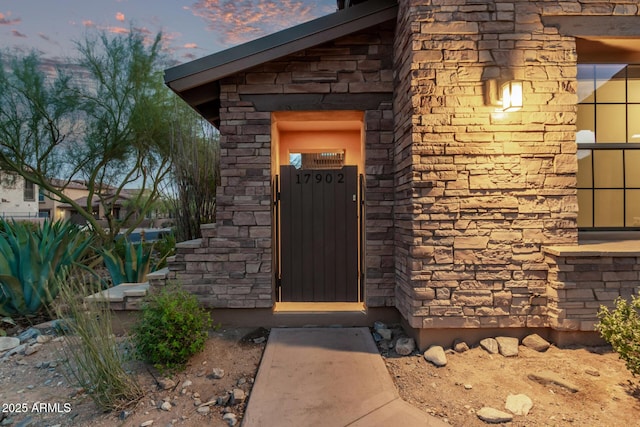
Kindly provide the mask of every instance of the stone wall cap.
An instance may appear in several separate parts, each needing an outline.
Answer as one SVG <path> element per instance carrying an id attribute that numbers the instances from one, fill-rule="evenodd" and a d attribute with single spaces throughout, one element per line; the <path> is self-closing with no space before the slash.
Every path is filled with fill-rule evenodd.
<path id="1" fill-rule="evenodd" d="M 181 248 L 198 248 L 202 247 L 202 239 L 200 238 L 198 239 L 190 240 L 182 242 L 176 243 L 176 249 Z"/>
<path id="2" fill-rule="evenodd" d="M 613 241 L 585 241 L 575 245 L 563 245 L 545 246 L 541 249 L 546 253 L 552 255 L 566 257 L 572 256 L 577 257 L 601 257 L 605 256 L 610 257 L 640 257 L 640 240 L 617 240 Z"/>

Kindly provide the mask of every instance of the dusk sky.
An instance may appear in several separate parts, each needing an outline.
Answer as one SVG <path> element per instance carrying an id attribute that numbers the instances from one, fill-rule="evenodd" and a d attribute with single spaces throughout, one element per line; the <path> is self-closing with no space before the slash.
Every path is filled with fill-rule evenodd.
<path id="1" fill-rule="evenodd" d="M 0 0 L 0 49 L 18 49 L 25 52 L 35 49 L 51 60 L 56 61 L 75 55 L 73 41 L 82 39 L 87 31 L 98 29 L 114 33 L 123 33 L 134 27 L 153 37 L 159 31 L 163 32 L 166 47 L 171 56 L 180 63 L 187 62 L 244 42 L 332 13 L 336 10 L 336 0 L 330 0 L 170 0 Z"/>

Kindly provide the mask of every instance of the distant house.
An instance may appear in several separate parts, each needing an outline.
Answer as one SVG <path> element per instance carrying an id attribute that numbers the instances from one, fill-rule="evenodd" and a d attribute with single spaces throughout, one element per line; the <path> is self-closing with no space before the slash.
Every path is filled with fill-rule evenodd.
<path id="1" fill-rule="evenodd" d="M 73 200 L 78 205 L 84 208 L 90 207 L 94 217 L 100 221 L 106 220 L 107 215 L 111 215 L 115 220 L 124 220 L 129 211 L 135 208 L 133 201 L 141 190 L 137 189 L 123 189 L 116 198 L 115 189 L 107 189 L 100 195 L 93 195 L 88 206 L 89 189 L 86 184 L 80 181 L 74 181 L 68 182 L 61 180 L 52 180 L 52 184 L 59 189 L 68 197 Z M 60 201 L 54 196 L 45 192 L 40 193 L 40 216 L 54 218 L 58 220 L 70 220 L 84 225 L 85 219 L 79 215 L 77 210 L 72 204 Z M 153 211 L 148 214 L 148 220 L 158 216 L 157 212 Z M 110 206 L 110 212 L 105 212 L 105 206 Z M 137 219 L 139 214 L 135 213 L 131 219 Z"/>
<path id="2" fill-rule="evenodd" d="M 0 217 L 5 219 L 28 220 L 36 221 L 39 216 L 38 186 L 26 180 L 20 176 L 0 171 Z"/>
<path id="3" fill-rule="evenodd" d="M 374 316 L 385 309 L 394 311 L 423 347 L 434 342 L 449 344 L 456 337 L 475 339 L 497 333 L 519 335 L 535 330 L 559 343 L 594 339 L 597 307 L 637 293 L 640 282 L 640 20 L 638 2 L 581 0 L 481 1 L 438 0 L 370 0 L 284 31 L 166 70 L 165 83 L 220 130 L 222 182 L 217 192 L 217 225 L 203 227 L 203 239 L 182 245 L 169 268 L 169 278 L 179 280 L 210 307 L 252 310 L 247 319 L 267 314 L 278 325 L 284 311 L 324 313 L 329 323 L 345 310 Z"/>

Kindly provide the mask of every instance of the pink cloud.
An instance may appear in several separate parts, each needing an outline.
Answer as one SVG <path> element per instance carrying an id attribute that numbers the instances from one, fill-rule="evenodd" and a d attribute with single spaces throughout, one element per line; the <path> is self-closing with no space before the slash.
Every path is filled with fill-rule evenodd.
<path id="1" fill-rule="evenodd" d="M 199 46 L 195 43 L 185 43 L 183 46 L 184 48 L 189 49 L 197 49 L 198 47 Z"/>
<path id="2" fill-rule="evenodd" d="M 91 20 L 83 20 L 82 22 L 82 26 L 91 28 L 96 26 L 96 24 Z"/>
<path id="3" fill-rule="evenodd" d="M 11 16 L 11 12 L 7 12 L 7 14 L 4 14 L 0 12 L 0 25 L 13 25 L 21 23 L 22 20 L 20 18 L 10 19 L 9 17 Z"/>
<path id="4" fill-rule="evenodd" d="M 126 21 L 125 20 L 125 16 L 124 13 L 118 12 L 117 12 L 115 16 L 117 21 L 122 22 Z"/>
<path id="5" fill-rule="evenodd" d="M 127 28 L 114 26 L 108 26 L 103 29 L 110 33 L 117 34 L 127 34 L 131 31 Z"/>
<path id="6" fill-rule="evenodd" d="M 223 41 L 234 44 L 240 43 L 293 26 L 292 23 L 300 23 L 316 18 L 312 5 L 306 4 L 300 0 L 246 0 L 242 1 L 232 0 L 198 0 L 190 9 L 194 15 L 204 19 L 207 23 L 207 28 L 220 34 Z"/>
<path id="7" fill-rule="evenodd" d="M 23 33 L 19 32 L 20 31 L 13 29 L 15 30 L 11 30 L 11 32 L 14 37 L 27 38 L 27 35 Z"/>

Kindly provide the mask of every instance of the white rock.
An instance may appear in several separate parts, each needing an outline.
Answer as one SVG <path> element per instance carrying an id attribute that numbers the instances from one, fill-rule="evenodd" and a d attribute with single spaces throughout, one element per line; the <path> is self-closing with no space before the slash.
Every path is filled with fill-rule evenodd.
<path id="1" fill-rule="evenodd" d="M 19 345 L 20 345 L 20 341 L 18 338 L 14 337 L 0 337 L 0 352 L 13 349 Z"/>
<path id="2" fill-rule="evenodd" d="M 545 352 L 551 345 L 550 343 L 538 335 L 536 334 L 531 334 L 526 337 L 522 340 L 522 344 L 527 347 L 539 352 Z"/>
<path id="3" fill-rule="evenodd" d="M 235 426 L 237 423 L 237 417 L 235 414 L 231 413 L 227 413 L 223 416 L 223 420 L 228 421 L 226 422 L 230 425 L 228 426 Z"/>
<path id="4" fill-rule="evenodd" d="M 224 377 L 225 373 L 224 369 L 218 368 L 213 368 L 212 371 L 211 377 L 214 379 L 220 379 Z"/>
<path id="5" fill-rule="evenodd" d="M 198 407 L 196 411 L 201 414 L 207 414 L 211 411 L 210 410 L 209 406 L 200 406 L 202 407 Z"/>
<path id="6" fill-rule="evenodd" d="M 509 394 L 506 401 L 505 408 L 511 412 L 516 415 L 527 415 L 532 408 L 533 404 L 532 400 L 526 395 L 522 394 L 515 395 Z"/>
<path id="7" fill-rule="evenodd" d="M 155 420 L 150 420 L 146 421 L 140 424 L 140 427 L 147 427 L 152 425 L 154 421 Z"/>
<path id="8" fill-rule="evenodd" d="M 518 355 L 518 348 L 519 342 L 518 338 L 506 337 L 495 337 L 498 344 L 500 354 L 506 357 L 513 357 Z"/>
<path id="9" fill-rule="evenodd" d="M 241 403 L 245 400 L 246 396 L 245 392 L 243 390 L 239 389 L 235 388 L 237 389 L 233 389 L 231 397 L 231 404 L 236 404 Z"/>
<path id="10" fill-rule="evenodd" d="M 376 332 L 383 338 L 381 339 L 390 340 L 392 339 L 392 330 L 382 328 L 384 329 L 378 329 Z"/>
<path id="11" fill-rule="evenodd" d="M 52 340 L 52 336 L 50 335 L 38 335 L 36 338 L 36 342 L 42 344 L 46 343 Z"/>
<path id="12" fill-rule="evenodd" d="M 186 380 L 182 383 L 181 388 L 183 389 L 189 387 L 193 384 L 191 380 Z"/>
<path id="13" fill-rule="evenodd" d="M 170 411 L 172 407 L 171 403 L 167 401 L 163 402 L 160 408 L 165 411 Z"/>
<path id="14" fill-rule="evenodd" d="M 480 341 L 480 346 L 484 349 L 491 354 L 496 354 L 500 351 L 499 350 L 498 344 L 496 340 L 492 338 L 487 338 Z"/>
<path id="15" fill-rule="evenodd" d="M 25 356 L 29 356 L 29 355 L 33 354 L 39 350 L 42 345 L 42 344 L 35 343 L 25 349 Z"/>
<path id="16" fill-rule="evenodd" d="M 423 356 L 428 361 L 439 367 L 445 366 L 447 363 L 447 359 L 443 347 L 439 346 L 432 346 L 426 350 Z"/>
<path id="17" fill-rule="evenodd" d="M 159 380 L 158 381 L 159 385 L 161 389 L 166 390 L 174 388 L 176 386 L 176 382 L 171 379 L 167 378 L 163 378 Z"/>
<path id="18" fill-rule="evenodd" d="M 476 415 L 483 421 L 489 423 L 500 423 L 509 422 L 513 420 L 513 415 L 493 408 L 487 407 L 483 407 L 478 411 Z"/>
<path id="19" fill-rule="evenodd" d="M 411 338 L 406 337 L 402 337 L 397 340 L 395 347 L 396 354 L 403 355 L 410 355 L 415 349 L 415 341 Z"/>

